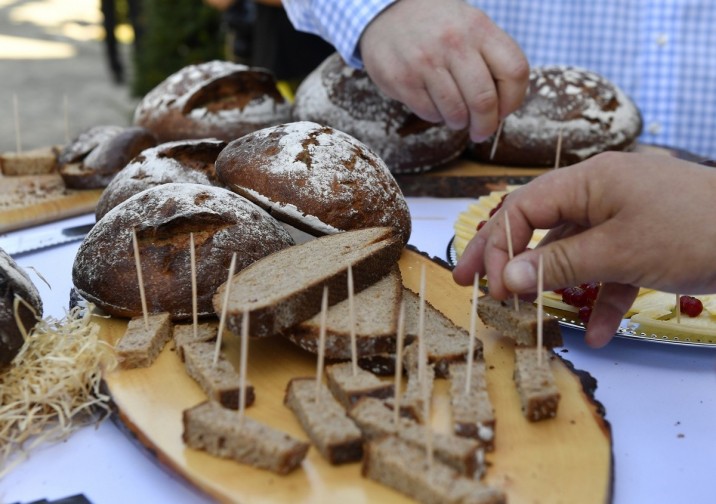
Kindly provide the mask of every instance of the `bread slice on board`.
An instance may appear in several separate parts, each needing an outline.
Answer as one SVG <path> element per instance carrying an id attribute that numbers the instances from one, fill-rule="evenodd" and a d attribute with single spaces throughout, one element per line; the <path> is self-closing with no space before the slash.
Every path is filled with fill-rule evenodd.
<path id="1" fill-rule="evenodd" d="M 311 317 L 320 311 L 323 286 L 329 286 L 329 304 L 333 305 L 348 297 L 347 280 L 347 267 L 352 266 L 355 292 L 359 292 L 378 281 L 394 267 L 402 251 L 402 243 L 387 226 L 354 230 L 325 236 L 288 248 L 265 257 L 241 271 L 218 288 L 212 300 L 217 313 L 221 313 L 226 288 L 230 285 L 230 294 L 227 306 L 226 325 L 234 334 L 240 334 L 241 322 L 244 311 L 249 311 L 249 336 L 262 337 L 278 334 Z"/>
<path id="2" fill-rule="evenodd" d="M 515 310 L 512 301 L 501 301 L 488 296 L 482 296 L 478 304 L 478 315 L 485 325 L 496 329 L 506 336 L 512 338 L 517 346 L 527 346 L 532 347 L 537 346 L 537 332 L 538 324 L 537 309 L 533 303 L 519 300 L 519 309 Z M 543 320 L 543 345 L 548 348 L 564 346 L 558 322 L 554 317 L 545 316 Z"/>

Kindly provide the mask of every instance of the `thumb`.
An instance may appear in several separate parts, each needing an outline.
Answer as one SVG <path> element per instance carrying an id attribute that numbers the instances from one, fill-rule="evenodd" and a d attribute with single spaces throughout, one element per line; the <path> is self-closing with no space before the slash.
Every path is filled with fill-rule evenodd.
<path id="1" fill-rule="evenodd" d="M 609 222 L 581 232 L 540 246 L 532 250 L 527 250 L 509 261 L 503 271 L 502 278 L 506 288 L 515 294 L 533 294 L 537 292 L 537 269 L 540 255 L 543 259 L 544 275 L 543 281 L 545 290 L 551 290 L 597 280 L 627 282 L 629 273 L 626 262 L 619 257 L 619 248 L 611 245 L 615 241 L 609 240 Z"/>

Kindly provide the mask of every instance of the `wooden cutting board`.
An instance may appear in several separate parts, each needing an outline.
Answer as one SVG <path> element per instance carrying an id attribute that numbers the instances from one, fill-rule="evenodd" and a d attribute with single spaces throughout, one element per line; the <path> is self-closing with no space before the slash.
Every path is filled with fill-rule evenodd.
<path id="1" fill-rule="evenodd" d="M 4 176 L 0 173 L 0 233 L 28 227 L 94 211 L 97 202 L 103 190 L 72 190 L 66 188 L 59 174 L 52 174 L 17 176 Z"/>
<path id="2" fill-rule="evenodd" d="M 280 476 L 186 448 L 182 441 L 181 411 L 206 399 L 204 394 L 186 374 L 171 342 L 149 369 L 116 370 L 106 375 L 106 386 L 116 406 L 119 419 L 158 460 L 219 501 L 249 503 L 322 503 L 411 502 L 406 498 L 387 488 L 361 477 L 359 463 L 335 467 L 328 465 L 313 447 L 300 468 L 288 476 Z M 557 418 L 531 424 L 522 416 L 512 377 L 514 353 L 512 343 L 480 325 L 478 335 L 484 343 L 488 385 L 496 415 L 496 451 L 488 455 L 489 467 L 485 481 L 504 489 L 511 504 L 545 502 L 606 503 L 612 498 L 612 471 L 611 432 L 601 407 L 585 389 L 584 374 L 576 372 L 560 358 L 551 362 L 562 397 Z M 293 414 L 281 404 L 288 379 L 297 376 L 315 376 L 316 357 L 279 338 L 264 338 L 250 341 L 248 378 L 254 386 L 257 398 L 255 404 L 247 409 L 247 415 L 302 439 L 306 438 Z M 406 250 L 400 261 L 404 284 L 417 292 L 422 264 L 427 268 L 427 300 L 464 328 L 470 323 L 471 289 L 454 285 L 448 270 L 418 253 Z M 449 430 L 449 402 L 445 380 L 436 380 L 432 424 L 437 431 Z M 105 339 L 113 343 L 125 332 L 127 320 L 98 318 Z M 224 337 L 227 356 L 237 366 L 239 361 L 238 338 L 228 332 Z"/>

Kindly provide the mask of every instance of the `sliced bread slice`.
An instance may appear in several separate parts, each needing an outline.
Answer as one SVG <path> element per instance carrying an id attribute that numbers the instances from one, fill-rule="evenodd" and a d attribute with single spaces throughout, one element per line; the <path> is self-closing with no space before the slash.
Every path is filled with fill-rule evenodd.
<path id="1" fill-rule="evenodd" d="M 484 296 L 479 299 L 478 310 L 478 315 L 485 325 L 498 330 L 505 336 L 512 338 L 517 346 L 537 346 L 537 331 L 538 324 L 537 309 L 533 303 L 519 300 L 519 311 L 515 310 L 512 301 L 500 301 L 488 296 Z M 557 319 L 546 315 L 543 320 L 543 345 L 548 348 L 564 346 L 562 337 Z"/>
<path id="2" fill-rule="evenodd" d="M 48 174 L 56 171 L 58 164 L 57 156 L 60 148 L 53 146 L 49 146 L 18 152 L 5 152 L 0 155 L 0 172 L 6 176 L 31 175 Z"/>
<path id="3" fill-rule="evenodd" d="M 264 337 L 280 333 L 320 312 L 323 286 L 327 285 L 329 289 L 329 304 L 333 305 L 347 298 L 347 268 L 352 265 L 355 292 L 359 292 L 376 282 L 390 271 L 396 263 L 402 251 L 402 243 L 389 227 L 374 227 L 343 232 L 318 238 L 277 252 L 257 261 L 239 272 L 228 282 L 219 287 L 213 299 L 216 312 L 221 313 L 225 289 L 230 282 L 230 295 L 227 308 L 226 326 L 236 334 L 240 334 L 242 314 L 246 311 L 250 312 L 249 335 L 256 337 Z"/>
<path id="4" fill-rule="evenodd" d="M 454 363 L 450 365 L 450 393 L 453 427 L 453 431 L 460 436 L 470 437 L 479 440 L 484 447 L 486 451 L 494 451 L 495 423 L 495 417 L 493 407 L 487 389 L 485 362 L 481 360 L 473 362 L 469 389 L 466 394 L 467 368 L 467 363 Z"/>
<path id="5" fill-rule="evenodd" d="M 560 399 L 560 395 L 550 364 L 553 354 L 545 349 L 538 349 L 534 347 L 516 347 L 515 352 L 515 362 L 514 379 L 520 398 L 522 411 L 525 417 L 533 422 L 551 418 L 556 416 Z M 541 365 L 539 361 L 539 351 L 543 351 Z"/>
<path id="6" fill-rule="evenodd" d="M 127 369 L 151 366 L 165 345 L 172 337 L 172 325 L 170 314 L 166 312 L 148 315 L 146 324 L 143 316 L 134 317 L 128 322 L 125 334 L 120 338 L 115 347 L 121 367 Z"/>
<path id="7" fill-rule="evenodd" d="M 187 344 L 196 341 L 211 342 L 216 341 L 218 334 L 218 328 L 216 324 L 208 323 L 197 324 L 196 335 L 193 324 L 175 324 L 173 333 L 174 343 L 178 355 L 183 363 L 184 359 L 183 347 Z"/>
<path id="8" fill-rule="evenodd" d="M 398 311 L 403 289 L 400 271 L 396 266 L 389 274 L 354 296 L 356 343 L 356 352 L 359 357 L 368 356 L 395 351 Z M 327 359 L 343 360 L 352 358 L 350 340 L 350 310 L 348 298 L 330 307 L 327 313 L 326 324 L 325 355 Z M 320 313 L 288 330 L 285 334 L 291 341 L 308 351 L 318 354 L 318 344 L 320 329 Z"/>
<path id="9" fill-rule="evenodd" d="M 351 362 L 344 362 L 331 365 L 326 368 L 326 375 L 328 386 L 334 396 L 344 407 L 348 409 L 362 397 L 388 398 L 394 396 L 394 387 L 393 383 L 380 380 L 377 376 L 365 370 L 358 368 L 354 376 Z"/>

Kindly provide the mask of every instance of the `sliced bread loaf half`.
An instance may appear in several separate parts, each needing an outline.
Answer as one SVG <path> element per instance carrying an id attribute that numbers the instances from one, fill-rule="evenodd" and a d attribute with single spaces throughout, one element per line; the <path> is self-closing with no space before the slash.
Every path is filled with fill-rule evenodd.
<path id="1" fill-rule="evenodd" d="M 378 227 L 354 230 L 326 236 L 297 245 L 267 256 L 239 272 L 228 282 L 221 285 L 214 296 L 213 301 L 217 313 L 221 313 L 226 287 L 230 284 L 230 295 L 227 307 L 226 326 L 236 334 L 240 334 L 242 315 L 246 310 L 250 313 L 249 334 L 255 337 L 269 336 L 280 333 L 320 312 L 323 286 L 329 286 L 329 304 L 333 305 L 348 297 L 347 280 L 348 265 L 352 266 L 355 292 L 359 292 L 378 281 L 394 267 L 402 251 L 402 243 L 393 233 L 392 228 Z"/>

